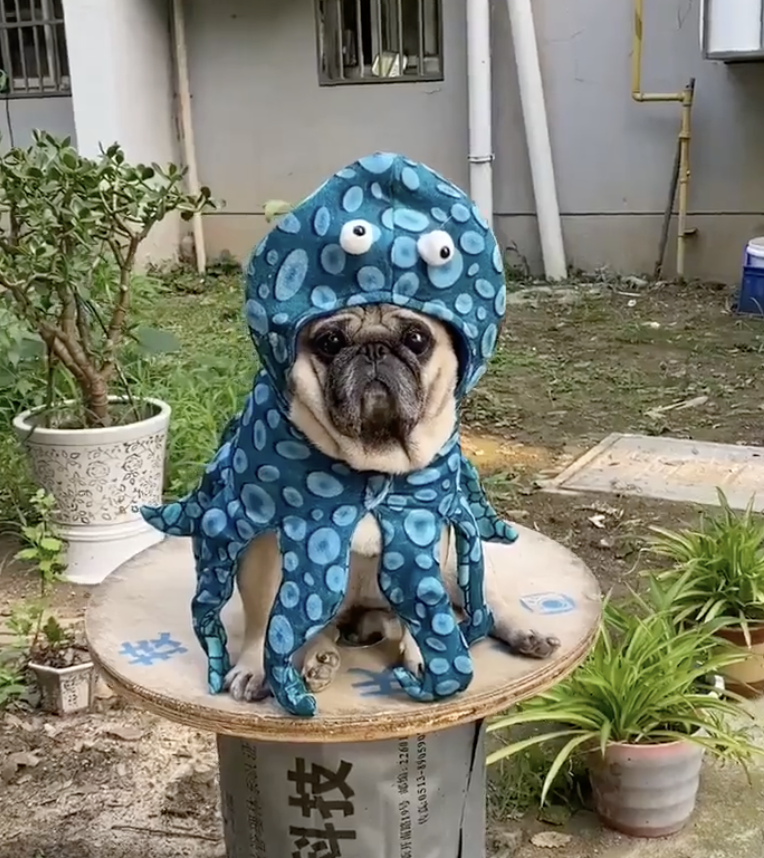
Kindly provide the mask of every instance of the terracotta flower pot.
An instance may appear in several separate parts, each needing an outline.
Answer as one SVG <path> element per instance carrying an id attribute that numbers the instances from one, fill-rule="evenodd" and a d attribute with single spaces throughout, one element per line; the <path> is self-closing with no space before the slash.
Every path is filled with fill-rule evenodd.
<path id="1" fill-rule="evenodd" d="M 604 759 L 599 752 L 593 752 L 589 759 L 589 770 L 595 808 L 603 824 L 610 828 L 631 836 L 652 838 L 668 836 L 679 831 L 687 824 L 695 808 L 704 748 L 689 742 L 678 741 L 664 744 L 609 744 Z"/>
<path id="2" fill-rule="evenodd" d="M 718 636 L 747 652 L 748 656 L 745 660 L 724 668 L 725 684 L 729 690 L 742 696 L 752 698 L 764 695 L 764 624 L 749 626 L 751 645 L 747 645 L 743 631 L 739 628 L 724 629 L 718 632 Z"/>

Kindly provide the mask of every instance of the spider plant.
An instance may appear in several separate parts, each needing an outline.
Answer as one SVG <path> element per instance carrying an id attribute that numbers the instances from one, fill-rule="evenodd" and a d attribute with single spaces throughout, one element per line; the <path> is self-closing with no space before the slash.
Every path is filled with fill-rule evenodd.
<path id="1" fill-rule="evenodd" d="M 718 488 L 719 512 L 701 515 L 697 530 L 672 531 L 660 528 L 651 528 L 656 535 L 651 545 L 652 553 L 668 561 L 668 568 L 656 574 L 671 590 L 671 611 L 676 625 L 695 624 L 719 620 L 725 628 L 738 627 L 742 631 L 747 646 L 751 645 L 750 626 L 764 623 L 764 521 L 753 513 L 753 497 L 743 512 L 736 512 L 731 508 L 723 491 Z"/>
<path id="2" fill-rule="evenodd" d="M 537 724 L 541 732 L 500 748 L 488 756 L 489 765 L 550 741 L 562 746 L 551 764 L 544 783 L 541 800 L 543 804 L 558 773 L 577 753 L 605 755 L 610 744 L 650 745 L 682 741 L 699 745 L 717 756 L 743 763 L 756 750 L 742 729 L 730 727 L 727 720 L 740 716 L 741 711 L 732 699 L 715 691 L 709 677 L 744 657 L 738 650 L 720 648 L 713 623 L 678 630 L 668 610 L 653 611 L 653 604 L 636 594 L 620 607 L 607 602 L 600 632 L 588 659 L 576 672 L 557 686 L 493 721 L 488 728 L 491 733 L 526 724 Z M 661 599 L 666 592 L 656 588 L 656 598 Z"/>

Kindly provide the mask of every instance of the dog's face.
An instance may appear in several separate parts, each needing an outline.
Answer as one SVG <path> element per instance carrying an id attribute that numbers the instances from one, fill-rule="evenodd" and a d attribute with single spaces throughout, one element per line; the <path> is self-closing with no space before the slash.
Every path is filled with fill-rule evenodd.
<path id="1" fill-rule="evenodd" d="M 420 469 L 429 464 L 452 432 L 456 418 L 455 389 L 459 372 L 455 346 L 447 327 L 435 319 L 392 305 L 354 306 L 309 324 L 299 333 L 296 360 L 290 375 L 292 422 L 322 451 L 349 464 L 351 468 L 401 474 Z"/>

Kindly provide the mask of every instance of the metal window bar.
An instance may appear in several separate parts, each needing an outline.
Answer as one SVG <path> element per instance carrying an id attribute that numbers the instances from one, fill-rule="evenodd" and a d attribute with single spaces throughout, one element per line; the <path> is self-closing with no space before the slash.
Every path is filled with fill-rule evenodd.
<path id="1" fill-rule="evenodd" d="M 0 65 L 6 76 L 6 94 L 11 97 L 43 97 L 69 94 L 70 88 L 66 50 L 63 11 L 61 0 L 0 0 Z"/>
<path id="2" fill-rule="evenodd" d="M 443 79 L 441 0 L 315 0 L 320 83 L 324 85 L 355 83 L 437 80 Z"/>

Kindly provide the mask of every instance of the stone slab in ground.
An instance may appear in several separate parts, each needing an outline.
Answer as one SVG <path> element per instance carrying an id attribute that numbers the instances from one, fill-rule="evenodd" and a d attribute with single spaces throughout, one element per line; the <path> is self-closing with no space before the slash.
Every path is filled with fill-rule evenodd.
<path id="1" fill-rule="evenodd" d="M 713 505 L 717 503 L 717 487 L 722 488 L 732 508 L 744 509 L 752 497 L 756 511 L 764 511 L 764 447 L 725 444 L 666 437 L 613 433 L 570 465 L 564 471 L 543 486 L 548 490 L 570 492 L 598 492 L 648 497 L 677 502 Z"/>

